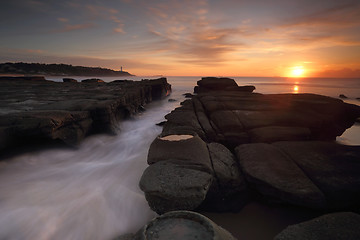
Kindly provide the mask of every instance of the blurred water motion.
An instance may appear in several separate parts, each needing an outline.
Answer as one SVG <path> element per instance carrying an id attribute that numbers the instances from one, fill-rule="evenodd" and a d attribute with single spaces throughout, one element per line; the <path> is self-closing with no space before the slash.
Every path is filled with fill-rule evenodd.
<path id="1" fill-rule="evenodd" d="M 149 208 L 142 192 L 138 187 L 138 181 L 147 165 L 146 160 L 148 148 L 152 141 L 161 130 L 155 123 L 162 121 L 165 114 L 175 107 L 174 104 L 164 101 L 153 103 L 150 109 L 135 119 L 121 124 L 122 131 L 120 135 L 114 136 L 96 135 L 86 139 L 78 150 L 45 150 L 21 155 L 2 163 L 0 167 L 0 239 L 30 239 L 45 240 L 50 239 L 73 240 L 90 239 L 99 240 L 110 239 L 117 235 L 136 231 L 156 215 Z"/>

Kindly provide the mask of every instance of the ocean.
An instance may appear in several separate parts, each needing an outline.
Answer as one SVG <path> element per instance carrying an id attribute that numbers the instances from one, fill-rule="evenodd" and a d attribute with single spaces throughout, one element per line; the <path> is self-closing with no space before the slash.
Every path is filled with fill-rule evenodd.
<path id="1" fill-rule="evenodd" d="M 170 96 L 175 102 L 166 99 L 146 105 L 146 111 L 127 121 L 121 122 L 121 132 L 116 136 L 99 134 L 88 137 L 77 150 L 71 149 L 57 148 L 37 150 L 6 159 L 0 163 L 0 239 L 47 240 L 64 240 L 98 240 L 111 239 L 118 235 L 136 231 L 152 218 L 157 215 L 149 209 L 143 194 L 138 187 L 139 179 L 147 165 L 146 161 L 148 148 L 155 137 L 161 132 L 161 127 L 154 125 L 164 120 L 164 116 L 180 104 L 184 99 L 183 93 L 193 92 L 193 88 L 201 77 L 166 77 L 174 90 Z M 308 218 L 297 210 L 272 208 L 256 203 L 248 206 L 238 214 L 205 214 L 224 227 L 232 230 L 237 235 L 240 230 L 246 239 L 269 239 L 288 224 Z M 315 93 L 335 97 L 343 94 L 348 97 L 345 101 L 360 106 L 360 83 L 360 79 L 306 79 L 250 77 L 234 77 L 238 85 L 254 85 L 258 93 Z M 360 125 L 355 125 L 336 140 L 342 144 L 360 145 Z M 99 77 L 107 82 L 125 78 Z M 61 81 L 62 77 L 47 76 L 48 80 Z M 127 77 L 126 79 L 138 80 L 156 77 Z M 250 223 L 258 224 L 255 230 L 251 231 Z M 234 226 L 234 218 L 243 226 Z M 73 77 L 78 80 L 85 79 L 89 77 Z"/>

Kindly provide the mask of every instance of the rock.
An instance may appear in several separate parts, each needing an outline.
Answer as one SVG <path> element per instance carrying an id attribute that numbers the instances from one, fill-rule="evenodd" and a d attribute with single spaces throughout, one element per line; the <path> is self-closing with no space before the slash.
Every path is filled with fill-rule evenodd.
<path id="1" fill-rule="evenodd" d="M 182 95 L 186 97 L 184 98 L 192 98 L 194 95 L 190 93 L 186 93 Z"/>
<path id="2" fill-rule="evenodd" d="M 192 98 L 193 104 L 201 108 L 195 107 L 199 123 L 205 123 L 203 129 L 208 141 L 215 141 L 224 143 L 227 147 L 232 148 L 240 144 L 255 142 L 271 142 L 289 140 L 333 140 L 351 126 L 360 115 L 360 107 L 355 105 L 345 103 L 341 100 L 323 96 L 311 94 L 274 94 L 266 95 L 250 93 L 243 93 L 231 91 L 223 91 L 221 92 L 212 92 L 200 94 Z M 209 119 L 204 122 L 204 115 Z M 200 115 L 203 119 L 200 121 Z"/>
<path id="3" fill-rule="evenodd" d="M 76 79 L 70 78 L 63 78 L 63 82 L 72 82 L 77 83 L 78 81 Z"/>
<path id="4" fill-rule="evenodd" d="M 147 158 L 148 164 L 152 164 L 161 161 L 166 161 L 169 159 L 174 159 L 183 161 L 187 165 L 193 165 L 200 170 L 210 173 L 212 173 L 211 163 L 207 146 L 203 140 L 199 136 L 185 135 L 170 135 L 166 136 L 157 138 L 151 143 Z"/>
<path id="5" fill-rule="evenodd" d="M 232 79 L 228 78 L 204 77 L 205 78 L 203 78 L 197 82 L 198 88 L 194 89 L 194 92 L 197 93 L 205 92 L 210 91 L 218 91 L 223 90 L 229 87 L 236 87 L 238 86 L 236 82 Z"/>
<path id="6" fill-rule="evenodd" d="M 247 86 L 242 86 L 232 87 L 228 87 L 224 90 L 231 91 L 246 92 L 251 93 L 256 89 L 255 86 L 249 85 Z"/>
<path id="7" fill-rule="evenodd" d="M 167 121 L 163 121 L 155 124 L 158 126 L 164 126 L 166 122 Z"/>
<path id="8" fill-rule="evenodd" d="M 163 78 L 154 79 L 148 80 L 150 79 L 142 79 L 141 83 L 151 87 L 151 92 L 152 100 L 159 100 L 164 98 L 165 97 L 170 95 L 171 91 L 171 86 L 167 81 L 167 79 L 163 77 Z"/>
<path id="9" fill-rule="evenodd" d="M 279 149 L 293 160 L 304 172 L 311 180 L 324 194 L 327 201 L 327 207 L 331 209 L 356 209 L 360 207 L 360 146 L 348 146 L 334 143 L 334 142 L 311 142 L 282 142 L 272 144 Z"/>
<path id="10" fill-rule="evenodd" d="M 296 141 L 307 140 L 311 139 L 311 132 L 308 128 L 300 127 L 294 127 L 274 126 L 271 126 L 267 127 L 263 127 L 255 128 L 249 131 L 248 133 L 250 137 L 250 141 L 254 143 L 270 143 L 278 141 Z"/>
<path id="11" fill-rule="evenodd" d="M 273 145 L 261 143 L 255 144 L 246 144 L 239 146 L 235 149 L 238 160 L 243 173 L 244 173 L 247 181 L 260 193 L 268 199 L 301 206 L 316 208 L 324 208 L 326 205 L 326 200 L 324 195 L 320 189 L 315 185 L 297 165 L 296 163 L 283 152 Z"/>
<path id="12" fill-rule="evenodd" d="M 343 94 L 341 94 L 340 93 L 339 98 L 345 99 L 349 98 Z"/>
<path id="13" fill-rule="evenodd" d="M 168 99 L 168 102 L 176 102 L 178 100 L 174 99 Z"/>
<path id="14" fill-rule="evenodd" d="M 202 205 L 202 208 L 206 211 L 212 211 L 226 212 L 231 211 L 236 212 L 242 209 L 249 200 L 249 195 L 247 191 L 247 185 L 243 176 L 239 169 L 235 156 L 224 146 L 218 143 L 209 143 L 208 147 L 214 171 L 214 175 L 215 179 L 210 188 L 205 201 Z"/>
<path id="15" fill-rule="evenodd" d="M 135 239 L 152 240 L 186 240 L 197 240 L 201 239 L 206 240 L 236 240 L 229 232 L 217 225 L 209 219 L 202 215 L 198 213 L 187 211 L 174 211 L 162 215 L 154 219 L 146 225 L 136 233 Z"/>
<path id="16" fill-rule="evenodd" d="M 87 79 L 80 81 L 83 83 L 104 83 L 104 81 L 100 79 L 94 78 L 90 78 L 92 79 Z"/>
<path id="17" fill-rule="evenodd" d="M 348 146 L 337 144 L 333 142 L 306 141 L 302 142 L 295 142 L 286 141 L 270 144 L 259 143 L 257 144 L 248 144 L 242 145 L 236 148 L 236 154 L 243 172 L 248 182 L 255 187 L 257 191 L 270 200 L 301 206 L 331 210 L 336 210 L 359 209 L 360 205 L 360 146 Z"/>
<path id="18" fill-rule="evenodd" d="M 298 224 L 289 226 L 275 237 L 274 240 L 338 240 L 356 240 L 360 239 L 360 215 L 350 212 L 338 212 L 340 213 L 335 213 L 324 215 L 315 219 Z"/>
<path id="19" fill-rule="evenodd" d="M 159 214 L 175 210 L 194 210 L 203 202 L 210 186 L 213 180 L 213 177 L 210 173 L 202 171 L 196 164 L 192 162 L 173 159 L 167 159 L 169 160 L 153 163 L 144 172 L 140 181 L 140 189 L 144 192 L 150 208 Z"/>
<path id="20" fill-rule="evenodd" d="M 119 131 L 118 122 L 141 111 L 144 105 L 148 103 L 153 99 L 152 92 L 159 96 L 164 92 L 168 92 L 170 88 L 162 89 L 165 85 L 162 80 L 152 84 L 151 79 L 146 82 L 123 82 L 92 84 L 79 84 L 54 82 L 45 80 L 43 78 L 26 80 L 22 78 L 3 78 L 0 82 L 0 144 L 0 151 L 10 147 L 17 147 L 21 144 L 52 142 L 61 142 L 73 146 L 77 146 L 83 138 L 89 134 L 98 132 L 115 134 Z M 156 86 L 156 91 L 152 88 Z"/>

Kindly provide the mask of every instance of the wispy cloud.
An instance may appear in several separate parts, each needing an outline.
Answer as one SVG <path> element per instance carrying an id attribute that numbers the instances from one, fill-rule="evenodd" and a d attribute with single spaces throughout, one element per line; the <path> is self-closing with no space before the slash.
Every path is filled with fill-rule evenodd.
<path id="1" fill-rule="evenodd" d="M 329 27 L 333 28 L 335 27 L 340 28 L 356 26 L 360 23 L 360 2 L 351 2 L 353 3 L 341 4 L 334 7 L 326 8 L 322 10 L 291 19 L 289 19 L 285 25 L 289 27 L 294 26 L 319 27 Z"/>
<path id="2" fill-rule="evenodd" d="M 59 33 L 75 31 L 87 29 L 94 28 L 96 25 L 92 23 L 84 23 L 82 24 L 66 24 L 63 28 L 52 31 L 54 33 Z"/>
<path id="3" fill-rule="evenodd" d="M 176 1 L 172 0 L 167 4 L 156 5 L 149 8 L 149 12 L 154 20 L 154 24 L 148 24 L 149 32 L 163 44 L 163 49 L 166 49 L 168 56 L 172 55 L 177 58 L 179 62 L 186 62 L 199 65 L 216 64 L 227 62 L 227 55 L 242 48 L 246 45 L 240 41 L 235 39 L 241 35 L 241 29 L 237 28 L 219 27 L 216 26 L 217 22 L 216 20 L 208 18 L 209 11 L 207 7 L 207 1 Z"/>

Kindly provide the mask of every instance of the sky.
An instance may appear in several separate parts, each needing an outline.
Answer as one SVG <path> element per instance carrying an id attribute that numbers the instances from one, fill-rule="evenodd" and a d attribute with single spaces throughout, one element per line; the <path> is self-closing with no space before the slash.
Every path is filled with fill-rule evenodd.
<path id="1" fill-rule="evenodd" d="M 360 77 L 360 0 L 192 0 L 34 0 L 12 0 L 2 2 L 0 10 L 0 62 L 27 62 L 56 63 L 109 68 L 117 70 L 122 66 L 124 70 L 139 76 L 159 75 L 172 76 L 249 76 L 320 77 Z"/>

